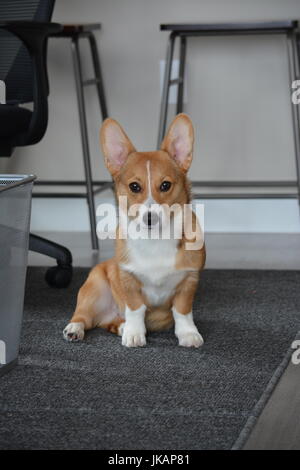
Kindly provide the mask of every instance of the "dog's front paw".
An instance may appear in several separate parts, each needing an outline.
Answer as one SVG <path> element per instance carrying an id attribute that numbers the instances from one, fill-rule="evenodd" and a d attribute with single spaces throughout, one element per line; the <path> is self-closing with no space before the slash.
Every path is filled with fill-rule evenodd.
<path id="1" fill-rule="evenodd" d="M 72 322 L 67 325 L 63 331 L 63 335 L 65 340 L 72 342 L 83 340 L 84 336 L 84 324 L 81 322 Z"/>
<path id="2" fill-rule="evenodd" d="M 179 345 L 185 347 L 193 347 L 198 348 L 203 345 L 204 341 L 200 333 L 196 331 L 194 332 L 187 332 L 179 334 L 178 335 Z"/>
<path id="3" fill-rule="evenodd" d="M 146 341 L 145 332 L 142 330 L 132 329 L 129 327 L 125 325 L 123 329 L 122 338 L 122 345 L 128 347 L 139 347 L 144 346 L 146 345 Z"/>

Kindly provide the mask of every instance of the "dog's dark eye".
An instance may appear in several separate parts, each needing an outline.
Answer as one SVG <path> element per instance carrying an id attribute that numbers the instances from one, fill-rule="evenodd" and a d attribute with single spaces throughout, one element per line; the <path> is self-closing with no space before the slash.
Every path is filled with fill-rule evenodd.
<path id="1" fill-rule="evenodd" d="M 165 181 L 161 184 L 160 189 L 162 192 L 166 192 L 170 189 L 171 185 L 171 182 L 167 181 Z"/>
<path id="2" fill-rule="evenodd" d="M 133 182 L 129 184 L 129 187 L 132 192 L 137 193 L 141 191 L 141 187 L 137 182 Z"/>

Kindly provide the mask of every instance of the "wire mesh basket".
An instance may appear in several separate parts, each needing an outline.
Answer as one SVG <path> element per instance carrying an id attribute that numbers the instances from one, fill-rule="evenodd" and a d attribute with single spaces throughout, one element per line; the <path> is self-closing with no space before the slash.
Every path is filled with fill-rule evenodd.
<path id="1" fill-rule="evenodd" d="M 24 294 L 27 264 L 30 220 L 31 206 L 31 198 L 33 183 L 35 177 L 32 175 L 0 175 L 0 376 L 9 369 L 16 363 L 18 355 L 23 314 Z"/>

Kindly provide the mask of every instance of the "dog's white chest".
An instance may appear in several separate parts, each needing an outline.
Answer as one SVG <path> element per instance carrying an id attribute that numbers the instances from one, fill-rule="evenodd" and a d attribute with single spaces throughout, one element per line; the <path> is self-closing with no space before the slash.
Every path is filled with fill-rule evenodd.
<path id="1" fill-rule="evenodd" d="M 178 240 L 158 240 L 128 240 L 129 261 L 126 265 L 122 265 L 122 268 L 132 273 L 144 284 L 142 289 L 149 303 L 154 306 L 158 306 L 165 302 L 173 294 L 176 287 L 186 274 L 186 272 L 175 268 L 177 248 Z"/>

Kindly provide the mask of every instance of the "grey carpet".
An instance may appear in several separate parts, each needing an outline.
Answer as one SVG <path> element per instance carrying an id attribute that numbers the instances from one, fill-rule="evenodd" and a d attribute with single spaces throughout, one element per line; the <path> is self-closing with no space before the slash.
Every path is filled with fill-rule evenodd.
<path id="1" fill-rule="evenodd" d="M 43 269 L 31 268 L 28 272 L 23 329 L 19 365 L 0 380 L 0 449 L 230 449 L 234 443 L 300 327 L 300 273 L 291 271 L 204 271 L 195 304 L 195 320 L 205 340 L 205 345 L 199 350 L 179 348 L 172 332 L 165 332 L 149 335 L 147 347 L 139 349 L 126 349 L 121 346 L 120 338 L 101 330 L 89 332 L 83 343 L 69 344 L 62 339 L 62 330 L 71 314 L 78 288 L 86 276 L 87 270 L 77 268 L 72 286 L 66 290 L 49 289 L 43 281 Z"/>

